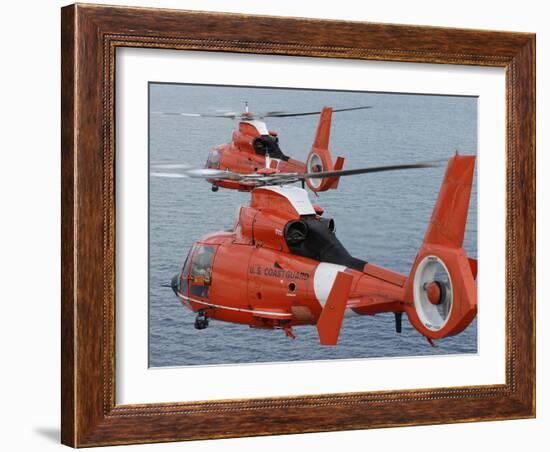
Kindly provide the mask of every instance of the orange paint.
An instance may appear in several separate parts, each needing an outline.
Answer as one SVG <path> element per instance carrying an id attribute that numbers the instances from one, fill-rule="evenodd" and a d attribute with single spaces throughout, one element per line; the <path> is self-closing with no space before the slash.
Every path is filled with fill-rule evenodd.
<path id="1" fill-rule="evenodd" d="M 430 340 L 457 334 L 470 324 L 477 312 L 477 293 L 473 260 L 469 259 L 462 247 L 475 161 L 473 156 L 455 156 L 450 160 L 424 240 L 409 275 L 403 275 L 369 263 L 356 269 L 296 254 L 285 235 L 287 225 L 300 223 L 305 235 L 314 225 L 326 225 L 318 214 L 323 210 L 310 205 L 305 207 L 296 187 L 282 189 L 256 188 L 252 190 L 250 206 L 241 207 L 233 231 L 210 234 L 195 243 L 174 288 L 183 304 L 195 312 L 202 311 L 208 318 L 260 328 L 281 329 L 292 338 L 292 327 L 317 324 L 321 344 L 336 345 L 345 311 L 361 315 L 373 315 L 385 312 L 406 312 L 412 325 L 424 336 Z M 453 291 L 444 294 L 436 282 L 428 281 L 421 287 L 415 286 L 416 272 L 426 258 L 442 263 L 450 275 Z M 427 299 L 432 306 L 449 299 L 449 317 L 441 327 L 434 329 L 418 314 L 416 294 L 425 289 Z M 328 142 L 328 128 L 330 114 L 324 111 L 314 145 L 325 146 Z"/>

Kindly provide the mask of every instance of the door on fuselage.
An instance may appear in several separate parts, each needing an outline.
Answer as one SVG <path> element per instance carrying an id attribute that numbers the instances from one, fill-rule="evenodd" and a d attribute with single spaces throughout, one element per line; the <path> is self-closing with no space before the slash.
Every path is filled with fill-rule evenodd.
<path id="1" fill-rule="evenodd" d="M 211 245 L 203 245 L 199 244 L 194 247 L 191 257 L 191 262 L 188 280 L 188 289 L 190 298 L 198 298 L 204 300 L 210 300 L 210 289 L 212 282 L 212 266 L 216 247 Z"/>

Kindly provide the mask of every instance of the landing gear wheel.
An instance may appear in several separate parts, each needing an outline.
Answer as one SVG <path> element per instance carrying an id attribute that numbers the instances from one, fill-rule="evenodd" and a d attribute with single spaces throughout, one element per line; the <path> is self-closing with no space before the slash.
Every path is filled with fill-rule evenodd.
<path id="1" fill-rule="evenodd" d="M 453 289 L 452 282 L 449 271 L 441 259 L 436 256 L 430 255 L 423 258 L 417 268 L 414 278 L 414 287 L 413 292 L 415 309 L 419 319 L 426 328 L 435 332 L 440 331 L 446 324 L 450 318 L 453 304 Z"/>
<path id="2" fill-rule="evenodd" d="M 209 325 L 209 320 L 204 311 L 199 311 L 195 320 L 194 325 L 195 329 L 202 330 L 202 329 L 206 329 Z"/>

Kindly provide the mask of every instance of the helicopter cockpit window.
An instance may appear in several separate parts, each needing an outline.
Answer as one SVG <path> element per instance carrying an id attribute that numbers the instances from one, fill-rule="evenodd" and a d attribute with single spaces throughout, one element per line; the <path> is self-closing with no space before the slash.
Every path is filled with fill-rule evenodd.
<path id="1" fill-rule="evenodd" d="M 219 150 L 215 148 L 209 152 L 209 154 L 207 160 L 207 168 L 215 169 L 219 169 L 220 165 L 221 158 L 221 154 Z"/>
<path id="2" fill-rule="evenodd" d="M 288 161 L 289 157 L 285 155 L 279 147 L 278 138 L 277 136 L 269 135 L 262 135 L 259 137 L 255 138 L 252 144 L 256 154 L 266 156 L 264 155 L 269 155 L 269 157 L 286 161 Z"/>
<path id="3" fill-rule="evenodd" d="M 179 289 L 182 294 L 186 296 L 188 295 L 188 278 L 190 267 L 191 258 L 190 257 L 191 255 L 191 251 L 187 257 L 180 276 L 180 287 Z"/>
<path id="4" fill-rule="evenodd" d="M 212 263 L 215 252 L 215 247 L 203 245 L 198 245 L 193 254 L 190 275 L 190 287 L 191 295 L 203 298 L 209 298 L 209 288 L 211 284 L 212 270 Z"/>

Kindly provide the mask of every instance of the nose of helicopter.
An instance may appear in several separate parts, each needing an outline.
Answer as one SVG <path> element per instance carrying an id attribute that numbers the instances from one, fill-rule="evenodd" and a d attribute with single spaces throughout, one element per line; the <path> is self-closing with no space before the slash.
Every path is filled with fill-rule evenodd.
<path id="1" fill-rule="evenodd" d="M 171 280 L 171 284 L 170 285 L 175 294 L 178 295 L 178 290 L 180 275 L 179 273 L 178 273 L 174 275 Z"/>

